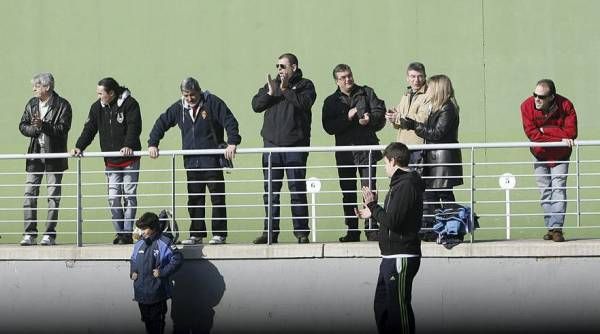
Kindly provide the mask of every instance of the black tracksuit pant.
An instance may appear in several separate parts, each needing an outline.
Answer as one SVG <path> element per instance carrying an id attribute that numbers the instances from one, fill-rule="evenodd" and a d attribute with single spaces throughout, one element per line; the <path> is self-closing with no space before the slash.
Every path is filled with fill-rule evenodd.
<path id="1" fill-rule="evenodd" d="M 383 258 L 381 262 L 374 301 L 374 310 L 378 333 L 393 333 L 398 334 L 415 333 L 415 319 L 411 304 L 413 280 L 419 269 L 420 265 L 420 257 L 399 257 L 397 258 Z"/>

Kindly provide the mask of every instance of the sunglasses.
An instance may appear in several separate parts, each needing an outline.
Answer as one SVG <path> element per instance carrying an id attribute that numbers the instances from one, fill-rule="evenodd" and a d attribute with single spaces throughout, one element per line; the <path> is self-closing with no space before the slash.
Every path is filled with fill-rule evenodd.
<path id="1" fill-rule="evenodd" d="M 287 66 L 284 64 L 275 64 L 276 69 L 285 69 Z"/>
<path id="2" fill-rule="evenodd" d="M 551 96 L 552 95 L 539 95 L 534 92 L 533 95 L 534 98 L 538 98 L 543 100 Z"/>

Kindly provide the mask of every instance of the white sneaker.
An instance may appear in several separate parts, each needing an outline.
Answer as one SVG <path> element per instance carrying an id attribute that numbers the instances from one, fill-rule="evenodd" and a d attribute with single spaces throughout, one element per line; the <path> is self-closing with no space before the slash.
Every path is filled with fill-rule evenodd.
<path id="1" fill-rule="evenodd" d="M 209 242 L 209 244 L 225 244 L 226 242 L 226 237 L 220 236 L 213 236 L 213 237 Z"/>
<path id="2" fill-rule="evenodd" d="M 182 241 L 181 243 L 184 245 L 189 245 L 202 244 L 202 239 L 201 237 L 191 236 L 190 238 Z"/>
<path id="3" fill-rule="evenodd" d="M 41 241 L 40 240 L 40 245 L 44 246 L 48 246 L 55 245 L 55 239 L 48 235 L 44 235 Z"/>
<path id="4" fill-rule="evenodd" d="M 36 242 L 34 237 L 28 234 L 25 234 L 23 238 L 20 243 L 21 246 L 30 246 L 35 244 Z"/>

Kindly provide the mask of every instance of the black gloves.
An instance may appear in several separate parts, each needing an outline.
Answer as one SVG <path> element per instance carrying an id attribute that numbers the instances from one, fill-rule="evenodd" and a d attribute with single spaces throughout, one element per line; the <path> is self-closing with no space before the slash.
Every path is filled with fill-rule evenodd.
<path id="1" fill-rule="evenodd" d="M 416 122 L 414 119 L 408 118 L 400 118 L 400 128 L 410 130 L 415 130 L 416 126 Z"/>

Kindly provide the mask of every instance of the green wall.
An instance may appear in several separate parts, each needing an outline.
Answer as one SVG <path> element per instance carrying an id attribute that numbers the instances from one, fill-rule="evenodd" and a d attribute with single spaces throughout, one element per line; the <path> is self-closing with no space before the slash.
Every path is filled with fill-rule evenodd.
<path id="1" fill-rule="evenodd" d="M 79 134 L 91 103 L 96 99 L 94 86 L 101 77 L 112 76 L 129 88 L 141 104 L 144 121 L 142 138 L 144 142 L 156 117 L 179 96 L 178 84 L 186 75 L 198 78 L 202 87 L 224 98 L 240 122 L 244 147 L 260 147 L 262 142 L 259 133 L 263 117 L 251 111 L 250 100 L 274 68 L 277 56 L 285 52 L 295 52 L 306 77 L 315 82 L 318 97 L 313 110 L 313 145 L 333 145 L 333 138 L 323 131 L 320 122 L 322 100 L 336 89 L 330 71 L 338 62 L 351 65 L 358 83 L 371 85 L 388 106 L 397 104 L 406 85 L 404 72 L 407 63 L 417 60 L 425 63 L 429 74 L 445 73 L 452 78 L 461 110 L 460 141 L 468 142 L 524 141 L 519 110 L 519 103 L 531 93 L 537 79 L 554 78 L 559 93 L 571 98 L 578 112 L 581 139 L 595 139 L 596 78 L 600 75 L 596 62 L 600 49 L 598 14 L 600 2 L 589 0 L 560 1 L 556 0 L 517 1 L 513 0 L 447 0 L 399 1 L 315 0 L 293 1 L 286 0 L 134 1 L 5 0 L 0 2 L 0 119 L 5 129 L 0 132 L 0 153 L 24 153 L 28 140 L 18 132 L 17 126 L 27 99 L 31 96 L 30 78 L 35 72 L 48 71 L 54 73 L 58 92 L 72 102 L 74 114 L 69 146 L 73 145 Z M 489 151 L 479 158 L 485 161 L 505 158 L 530 160 L 527 150 L 516 150 L 507 155 L 502 151 Z M 174 128 L 160 146 L 164 149 L 180 148 L 179 132 Z M 395 130 L 387 127 L 379 133 L 383 144 L 395 138 Z M 333 163 L 331 156 L 314 154 L 310 161 Z M 168 161 L 150 162 L 146 159 L 142 168 L 164 167 Z M 22 169 L 22 161 L 3 162 L 4 168 Z M 256 166 L 258 159 L 242 159 L 239 165 Z M 99 151 L 98 140 L 88 150 Z"/>
<path id="2" fill-rule="evenodd" d="M 0 61 L 1 121 L 8 129 L 0 134 L 0 141 L 19 136 L 16 126 L 30 91 L 29 78 L 38 71 L 50 71 L 55 74 L 58 91 L 72 102 L 75 112 L 70 144 L 76 139 L 91 103 L 95 98 L 95 83 L 104 76 L 112 76 L 131 89 L 142 105 L 145 138 L 156 116 L 178 97 L 178 82 L 188 74 L 197 77 L 203 87 L 222 97 L 241 120 L 245 147 L 261 146 L 257 133 L 262 119 L 250 110 L 250 99 L 273 68 L 277 55 L 289 51 L 297 54 L 305 75 L 316 83 L 318 98 L 314 108 L 314 145 L 329 145 L 333 140 L 321 130 L 319 117 L 323 99 L 336 88 L 329 72 L 339 62 L 352 65 L 358 83 L 371 85 L 388 105 L 397 104 L 405 85 L 404 72 L 407 62 L 418 60 L 425 63 L 429 74 L 446 73 L 453 79 L 462 114 L 461 142 L 523 141 L 518 105 L 532 90 L 537 79 L 547 77 L 555 79 L 559 91 L 573 100 L 581 120 L 580 139 L 593 139 L 591 107 L 595 96 L 595 79 L 600 74 L 596 61 L 600 46 L 600 27 L 595 16 L 600 8 L 600 3 L 592 0 L 488 1 L 465 0 L 447 1 L 315 1 L 248 1 L 244 0 L 212 1 L 129 1 L 5 0 L 0 3 Z M 18 153 L 24 150 L 26 139 L 21 138 L 2 148 L 3 152 Z M 393 130 L 387 129 L 380 134 L 384 143 L 394 138 Z"/>

